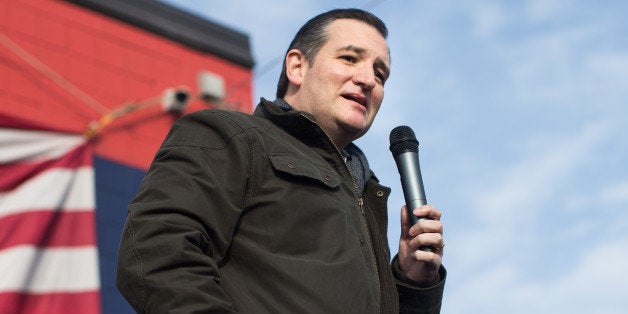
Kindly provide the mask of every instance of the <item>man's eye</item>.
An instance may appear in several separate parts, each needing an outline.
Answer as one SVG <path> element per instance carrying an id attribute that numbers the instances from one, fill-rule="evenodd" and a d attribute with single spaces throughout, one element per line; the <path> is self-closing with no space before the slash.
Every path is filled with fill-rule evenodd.
<path id="1" fill-rule="evenodd" d="M 377 70 L 375 70 L 374 73 L 375 76 L 379 79 L 382 84 L 386 81 L 386 79 L 385 75 L 381 72 Z"/>
<path id="2" fill-rule="evenodd" d="M 344 60 L 352 63 L 356 62 L 356 58 L 352 56 L 348 55 L 343 55 L 339 57 Z"/>

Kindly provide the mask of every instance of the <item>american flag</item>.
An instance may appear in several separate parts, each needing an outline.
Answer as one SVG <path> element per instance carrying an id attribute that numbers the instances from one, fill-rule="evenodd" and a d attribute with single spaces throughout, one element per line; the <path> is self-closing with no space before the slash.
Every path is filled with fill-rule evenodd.
<path id="1" fill-rule="evenodd" d="M 91 146 L 82 135 L 43 130 L 27 126 L 22 127 L 14 121 L 2 121 L 0 129 L 0 313 L 100 313 L 100 285 L 95 224 L 95 189 Z"/>

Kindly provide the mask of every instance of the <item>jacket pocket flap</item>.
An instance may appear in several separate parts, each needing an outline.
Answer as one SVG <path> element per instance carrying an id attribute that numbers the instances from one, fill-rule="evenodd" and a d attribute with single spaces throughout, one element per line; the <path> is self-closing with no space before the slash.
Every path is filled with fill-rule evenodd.
<path id="1" fill-rule="evenodd" d="M 312 179 L 321 183 L 331 188 L 335 188 L 339 186 L 341 181 L 339 176 L 331 170 L 320 166 L 308 161 L 293 155 L 268 155 L 272 165 L 275 170 L 294 176 Z"/>

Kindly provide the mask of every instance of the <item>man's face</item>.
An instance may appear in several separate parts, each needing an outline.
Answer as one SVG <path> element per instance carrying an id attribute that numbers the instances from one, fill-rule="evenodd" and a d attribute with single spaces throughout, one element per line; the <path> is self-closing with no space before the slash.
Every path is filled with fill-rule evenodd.
<path id="1" fill-rule="evenodd" d="M 360 21 L 349 19 L 340 19 L 329 24 L 327 28 L 327 42 L 322 46 L 311 65 L 304 65 L 304 73 L 294 106 L 301 110 L 307 111 L 315 116 L 319 124 L 337 145 L 341 148 L 364 134 L 370 127 L 380 107 L 384 94 L 384 83 L 389 74 L 390 60 L 388 48 L 385 38 L 373 27 Z"/>

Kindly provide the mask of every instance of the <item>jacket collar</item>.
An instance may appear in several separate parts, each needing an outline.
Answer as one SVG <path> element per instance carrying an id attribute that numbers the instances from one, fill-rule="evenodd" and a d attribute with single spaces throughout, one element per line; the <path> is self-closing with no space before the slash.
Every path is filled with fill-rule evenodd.
<path id="1" fill-rule="evenodd" d="M 321 145 L 320 141 L 322 141 L 328 138 L 322 129 L 318 125 L 314 116 L 306 112 L 296 110 L 284 101 L 280 99 L 274 102 L 261 98 L 260 102 L 252 115 L 268 119 L 289 133 L 310 145 Z"/>
<path id="2" fill-rule="evenodd" d="M 282 99 L 278 99 L 272 102 L 262 98 L 260 102 L 254 111 L 254 115 L 260 117 L 270 120 L 308 145 L 323 147 L 328 147 L 329 150 L 335 149 L 325 133 L 318 125 L 314 116 L 306 112 L 296 110 Z M 359 188 L 359 194 L 361 195 L 369 178 L 373 178 L 377 181 L 369 166 L 367 159 L 363 152 L 355 144 L 351 143 L 342 151 L 342 155 L 349 158 L 345 161 Z"/>

